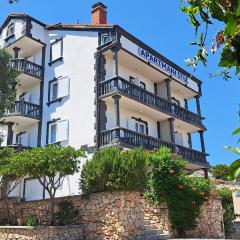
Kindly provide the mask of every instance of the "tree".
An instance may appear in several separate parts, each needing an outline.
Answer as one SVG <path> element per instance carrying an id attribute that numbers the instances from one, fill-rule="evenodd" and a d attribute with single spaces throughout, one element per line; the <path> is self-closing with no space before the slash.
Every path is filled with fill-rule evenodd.
<path id="1" fill-rule="evenodd" d="M 10 163 L 9 159 L 15 153 L 13 149 L 9 148 L 3 148 L 0 152 L 0 190 L 1 198 L 3 201 L 5 205 L 6 212 L 8 224 L 10 223 L 10 219 L 8 203 L 6 200 L 9 196 L 12 191 L 18 186 L 22 179 L 22 177 L 17 175 L 15 171 L 15 166 Z"/>
<path id="2" fill-rule="evenodd" d="M 229 173 L 229 167 L 225 164 L 217 164 L 217 165 L 212 167 L 211 172 L 212 173 L 214 178 L 218 179 L 227 180 Z"/>
<path id="3" fill-rule="evenodd" d="M 64 148 L 60 146 L 54 145 L 49 145 L 42 148 L 36 148 L 16 153 L 11 156 L 11 162 L 15 167 L 17 174 L 23 176 L 27 175 L 32 177 L 38 179 L 39 182 L 47 192 L 50 198 L 50 225 L 54 225 L 54 215 L 55 197 L 57 189 L 63 184 L 64 177 L 68 175 L 72 175 L 79 171 L 80 157 L 84 157 L 84 152 L 81 150 L 76 150 L 69 146 Z"/>
<path id="4" fill-rule="evenodd" d="M 221 51 L 220 56 L 219 67 L 223 68 L 223 70 L 215 75 L 221 74 L 225 80 L 231 78 L 229 70 L 235 68 L 235 73 L 237 76 L 240 72 L 240 36 L 239 32 L 240 28 L 239 24 L 240 12 L 240 1 L 234 0 L 181 0 L 181 10 L 188 15 L 190 24 L 195 28 L 196 36 L 200 30 L 198 42 L 191 42 L 191 45 L 197 46 L 198 49 L 194 59 L 187 59 L 187 64 L 192 67 L 196 68 L 198 63 L 201 62 L 206 66 L 208 53 L 207 48 L 211 48 L 211 52 Z M 215 29 L 215 24 L 219 24 L 222 28 L 216 34 Z M 210 32 L 214 32 L 214 36 L 208 36 Z M 210 41 L 211 46 L 208 46 Z M 212 27 L 211 31 L 210 30 L 211 25 Z"/>
<path id="5" fill-rule="evenodd" d="M 7 52 L 8 51 L 4 49 L 0 49 L 0 117 L 4 115 L 6 111 L 13 102 L 15 99 L 15 95 L 16 91 L 15 90 L 15 86 L 17 82 L 18 72 L 13 68 L 12 63 L 12 58 L 11 54 Z"/>
<path id="6" fill-rule="evenodd" d="M 18 73 L 12 66 L 12 56 L 4 49 L 0 49 L 0 118 L 5 114 L 7 110 L 13 102 L 15 99 L 15 86 L 17 82 L 17 79 Z M 4 137 L 3 133 L 0 133 L 0 142 L 2 142 Z"/>

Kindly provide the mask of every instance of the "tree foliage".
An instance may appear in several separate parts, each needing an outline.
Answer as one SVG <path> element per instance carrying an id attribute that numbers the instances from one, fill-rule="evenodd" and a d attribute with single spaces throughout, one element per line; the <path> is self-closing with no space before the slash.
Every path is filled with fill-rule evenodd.
<path id="1" fill-rule="evenodd" d="M 217 179 L 226 180 L 228 179 L 229 171 L 229 167 L 225 164 L 218 164 L 214 166 L 213 166 L 210 171 L 212 173 L 213 177 Z"/>
<path id="2" fill-rule="evenodd" d="M 234 206 L 233 204 L 232 191 L 228 188 L 217 189 L 217 196 L 220 197 L 221 197 L 222 201 L 223 213 L 224 225 L 225 237 L 230 237 L 233 224 L 233 222 L 236 218 L 237 216 L 234 211 Z"/>
<path id="3" fill-rule="evenodd" d="M 177 231 L 180 236 L 184 236 L 186 231 L 192 229 L 195 225 L 196 219 L 200 212 L 200 207 L 204 201 L 208 199 L 210 189 L 208 181 L 202 178 L 196 178 L 187 176 L 185 170 L 185 165 L 186 163 L 180 156 L 172 154 L 170 149 L 166 148 L 161 148 L 160 150 L 154 151 L 149 153 L 148 158 L 149 163 L 152 167 L 152 170 L 149 176 L 148 185 L 148 191 L 145 195 L 155 202 L 167 203 L 170 222 Z"/>
<path id="4" fill-rule="evenodd" d="M 4 49 L 0 49 L 0 117 L 4 115 L 6 111 L 15 99 L 15 86 L 17 82 L 17 79 L 18 73 L 12 66 L 12 56 Z"/>
<path id="5" fill-rule="evenodd" d="M 221 51 L 220 56 L 219 67 L 223 68 L 222 74 L 225 80 L 231 78 L 230 73 L 229 75 L 230 69 L 235 68 L 235 73 L 238 74 L 240 73 L 240 28 L 239 24 L 240 16 L 240 1 L 236 0 L 181 0 L 181 9 L 184 13 L 188 15 L 189 22 L 195 29 L 196 34 L 199 38 L 198 42 L 192 42 L 191 44 L 198 47 L 197 53 L 193 59 L 188 59 L 187 64 L 194 67 L 197 67 L 198 62 L 202 62 L 205 66 L 207 63 L 207 58 L 208 54 L 207 47 L 211 48 L 211 52 L 214 53 L 217 51 Z M 209 37 L 209 32 L 215 32 L 215 23 L 220 23 L 221 29 L 212 36 Z M 213 39 L 210 47 L 209 45 L 209 38 Z M 211 26 L 213 28 L 209 31 Z"/>
<path id="6" fill-rule="evenodd" d="M 35 148 L 21 152 L 16 153 L 10 157 L 11 164 L 15 167 L 15 171 L 18 175 L 23 176 L 31 176 L 37 179 L 47 192 L 50 198 L 50 224 L 53 225 L 54 223 L 54 201 L 57 189 L 63 184 L 64 176 L 71 175 L 79 171 L 80 157 L 84 157 L 84 152 L 81 150 L 76 150 L 69 146 L 64 148 L 56 145 L 49 145 L 42 148 Z"/>
<path id="7" fill-rule="evenodd" d="M 117 148 L 112 147 L 100 149 L 96 152 L 91 160 L 87 161 L 83 168 L 81 175 L 80 188 L 82 190 L 83 194 L 87 196 L 92 193 L 108 191 L 138 191 L 143 192 L 145 188 L 146 184 L 147 173 L 146 158 L 144 150 L 140 148 L 133 149 L 125 151 L 119 151 Z"/>

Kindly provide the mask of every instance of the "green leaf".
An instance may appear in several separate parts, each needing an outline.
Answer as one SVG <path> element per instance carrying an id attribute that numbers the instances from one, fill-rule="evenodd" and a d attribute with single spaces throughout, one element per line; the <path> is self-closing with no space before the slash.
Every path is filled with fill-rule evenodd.
<path id="1" fill-rule="evenodd" d="M 236 135 L 240 134 L 240 128 L 238 128 L 231 134 Z"/>
<path id="2" fill-rule="evenodd" d="M 221 6 L 218 1 L 211 1 L 211 2 L 209 6 L 209 10 L 211 14 L 212 18 L 213 18 L 226 23 L 226 19 L 225 14 L 222 7 Z"/>
<path id="3" fill-rule="evenodd" d="M 236 32 L 237 26 L 237 20 L 235 15 L 229 11 L 226 13 L 227 23 L 224 31 L 224 35 L 227 36 L 234 36 Z"/>
<path id="4" fill-rule="evenodd" d="M 236 52 L 232 50 L 229 46 L 225 46 L 222 52 L 221 57 L 219 64 L 220 67 L 228 67 L 237 66 L 238 64 L 237 60 L 237 56 Z"/>
<path id="5" fill-rule="evenodd" d="M 227 149 L 229 151 L 233 152 L 240 155 L 240 148 L 236 148 L 227 146 L 223 148 Z"/>
<path id="6" fill-rule="evenodd" d="M 236 160 L 235 162 L 233 162 L 229 168 L 229 175 L 230 179 L 237 179 L 240 175 L 240 159 Z"/>
<path id="7" fill-rule="evenodd" d="M 238 1 L 238 6 L 236 10 L 236 16 L 239 17 L 240 15 L 240 1 Z"/>

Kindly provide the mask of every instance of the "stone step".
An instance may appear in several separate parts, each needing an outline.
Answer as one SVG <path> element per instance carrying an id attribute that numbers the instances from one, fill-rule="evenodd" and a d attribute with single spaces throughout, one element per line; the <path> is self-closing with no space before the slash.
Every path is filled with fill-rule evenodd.
<path id="1" fill-rule="evenodd" d="M 146 236 L 150 235 L 154 235 L 163 234 L 162 230 L 156 229 L 146 229 L 142 231 L 141 234 L 142 235 Z"/>
<path id="2" fill-rule="evenodd" d="M 170 235 L 162 234 L 157 234 L 153 235 L 148 235 L 146 236 L 140 235 L 136 237 L 136 240 L 163 240 L 170 239 Z"/>
<path id="3" fill-rule="evenodd" d="M 156 230 L 154 229 L 161 230 L 159 229 L 158 228 L 158 227 L 152 224 L 144 224 L 142 228 L 140 229 L 145 230 Z"/>

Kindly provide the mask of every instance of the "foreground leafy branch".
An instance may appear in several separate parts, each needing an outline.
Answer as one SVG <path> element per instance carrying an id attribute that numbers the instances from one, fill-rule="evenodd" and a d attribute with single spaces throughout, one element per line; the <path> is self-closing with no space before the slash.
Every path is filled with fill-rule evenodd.
<path id="1" fill-rule="evenodd" d="M 195 29 L 196 36 L 199 32 L 199 42 L 192 42 L 191 44 L 198 47 L 197 53 L 193 59 L 187 59 L 187 64 L 196 68 L 198 63 L 201 62 L 206 66 L 208 53 L 207 48 L 210 48 L 212 53 L 214 53 L 219 50 L 221 51 L 220 56 L 219 67 L 224 68 L 221 73 L 226 80 L 230 78 L 230 69 L 235 68 L 235 73 L 240 74 L 240 28 L 239 24 L 240 20 L 240 1 L 236 0 L 181 0 L 181 9 L 188 17 L 190 23 Z M 209 32 L 214 32 L 216 24 L 220 24 L 221 28 L 220 30 L 209 36 Z M 210 25 L 211 27 L 211 31 L 209 31 Z"/>

